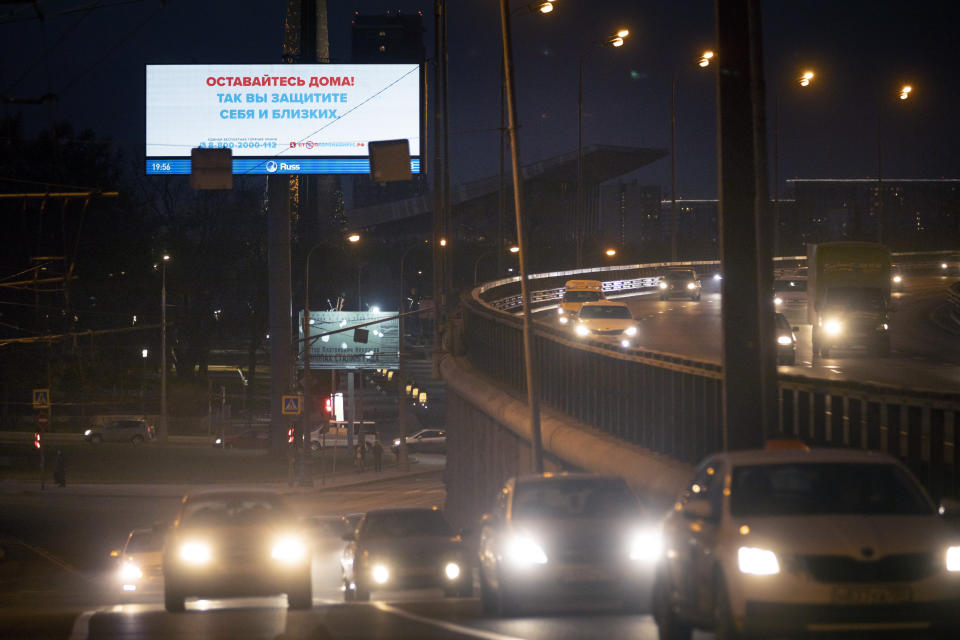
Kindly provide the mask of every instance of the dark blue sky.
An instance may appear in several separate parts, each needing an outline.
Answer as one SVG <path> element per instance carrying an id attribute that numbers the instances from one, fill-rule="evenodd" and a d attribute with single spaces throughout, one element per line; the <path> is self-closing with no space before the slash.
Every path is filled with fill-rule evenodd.
<path id="1" fill-rule="evenodd" d="M 801 2 L 769 1 L 764 4 L 766 65 L 771 98 L 777 84 L 780 96 L 781 177 L 861 177 L 876 176 L 878 115 L 881 108 L 885 177 L 960 177 L 956 115 L 960 110 L 960 92 L 956 88 L 955 30 L 960 21 L 959 3 L 809 0 Z M 513 21 L 524 164 L 576 149 L 576 99 L 578 58 L 584 54 L 584 143 L 669 147 L 669 91 L 672 74 L 678 78 L 678 172 L 681 197 L 715 197 L 715 88 L 712 75 L 694 66 L 700 50 L 713 45 L 713 2 L 706 0 L 556 0 L 557 11 L 548 16 L 517 14 Z M 285 3 L 281 0 L 167 0 L 103 0 L 93 12 L 62 12 L 95 4 L 93 0 L 40 2 L 47 18 L 36 20 L 31 7 L 0 7 L 0 94 L 30 98 L 51 91 L 61 96 L 55 106 L 0 105 L 5 113 L 24 113 L 33 128 L 61 118 L 115 140 L 131 155 L 143 153 L 145 63 L 269 63 L 279 61 Z M 449 0 L 451 169 L 455 182 L 497 173 L 499 18 L 496 0 Z M 354 10 L 367 14 L 389 10 L 423 11 L 428 55 L 433 49 L 432 1 L 329 0 L 332 57 L 349 53 L 349 19 Z M 623 24 L 632 32 L 622 49 L 595 48 L 591 43 Z M 665 159 L 642 173 L 642 181 L 669 188 L 669 161 Z M 789 81 L 806 66 L 818 72 L 814 85 L 803 91 Z M 896 91 L 904 82 L 914 85 L 911 101 L 901 103 Z"/>

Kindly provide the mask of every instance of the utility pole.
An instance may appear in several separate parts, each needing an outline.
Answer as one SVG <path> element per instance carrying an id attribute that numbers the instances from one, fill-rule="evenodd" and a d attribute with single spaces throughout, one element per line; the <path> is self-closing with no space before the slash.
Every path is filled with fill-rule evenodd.
<path id="1" fill-rule="evenodd" d="M 770 255 L 770 226 L 765 214 L 768 197 L 766 171 L 760 39 L 759 0 L 716 0 L 716 40 L 718 44 L 718 141 L 720 249 L 724 280 L 722 302 L 724 397 L 723 447 L 726 451 L 761 446 L 768 430 L 775 426 L 777 382 L 772 328 L 773 310 L 768 291 L 772 270 Z"/>

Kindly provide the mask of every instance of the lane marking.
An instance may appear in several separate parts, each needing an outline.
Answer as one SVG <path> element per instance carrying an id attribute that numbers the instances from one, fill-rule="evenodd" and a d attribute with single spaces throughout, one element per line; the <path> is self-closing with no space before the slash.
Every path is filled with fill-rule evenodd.
<path id="1" fill-rule="evenodd" d="M 102 612 L 107 611 L 110 607 L 103 606 L 96 609 L 85 611 L 79 615 L 75 620 L 70 633 L 69 640 L 87 640 L 89 633 L 89 627 L 90 619 L 95 615 Z"/>
<path id="2" fill-rule="evenodd" d="M 13 544 L 24 548 L 58 566 L 64 570 L 79 577 L 90 584 L 98 584 L 96 580 L 90 578 L 68 563 L 62 560 L 51 553 L 43 549 L 27 543 L 11 536 L 7 537 Z"/>
<path id="3" fill-rule="evenodd" d="M 371 605 L 385 612 L 404 617 L 417 622 L 441 628 L 445 630 L 487 640 L 523 640 L 516 637 L 478 629 L 414 614 L 382 602 L 373 602 Z"/>

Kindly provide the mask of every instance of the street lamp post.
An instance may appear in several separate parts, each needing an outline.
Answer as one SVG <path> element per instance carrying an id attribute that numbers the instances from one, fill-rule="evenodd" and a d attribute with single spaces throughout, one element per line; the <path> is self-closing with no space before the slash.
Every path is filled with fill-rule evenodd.
<path id="1" fill-rule="evenodd" d="M 311 248 L 306 257 L 305 263 L 304 292 L 303 332 L 304 336 L 303 345 L 304 379 L 303 388 L 304 392 L 303 401 L 303 425 L 301 430 L 298 481 L 299 486 L 311 486 L 312 482 L 306 477 L 306 471 L 304 463 L 304 459 L 309 450 L 308 446 L 312 424 L 311 413 L 311 361 L 310 350 L 311 346 L 310 335 L 310 287 L 309 282 L 310 268 L 310 260 L 314 251 L 325 243 L 318 243 Z M 325 483 L 321 460 L 321 484 Z"/>
<path id="2" fill-rule="evenodd" d="M 149 353 L 148 348 L 144 348 L 141 350 L 142 362 L 141 385 L 140 393 L 141 399 L 141 413 L 145 419 L 146 414 L 145 405 L 145 395 L 144 391 L 146 371 L 146 364 Z"/>
<path id="3" fill-rule="evenodd" d="M 585 53 L 582 49 L 578 61 L 578 89 L 577 93 L 578 109 L 577 177 L 575 211 L 575 222 L 574 226 L 576 262 L 578 268 L 582 266 L 585 225 L 583 207 L 584 209 L 583 168 L 583 61 Z M 599 47 L 608 46 L 616 48 L 623 46 L 625 38 L 629 36 L 629 30 L 622 29 L 595 44 Z"/>
<path id="4" fill-rule="evenodd" d="M 780 223 L 781 219 L 780 210 L 780 129 L 780 92 L 777 88 L 774 93 L 774 151 L 773 155 L 774 165 L 773 171 L 774 175 L 774 195 L 773 226 L 774 230 L 773 241 L 773 255 L 777 256 L 781 252 L 780 241 Z M 795 81 L 802 87 L 809 87 L 816 76 L 814 72 L 806 69 Z"/>
<path id="5" fill-rule="evenodd" d="M 504 253 L 501 249 L 498 248 L 492 249 L 482 252 L 475 261 L 474 266 L 474 277 L 473 282 L 475 287 L 478 284 L 479 276 L 478 270 L 480 262 L 484 257 L 495 254 L 497 255 L 497 264 L 501 266 L 501 255 Z M 515 245 L 510 247 L 509 252 L 512 253 L 517 253 L 520 249 Z M 499 277 L 503 272 L 498 270 L 497 276 Z"/>
<path id="6" fill-rule="evenodd" d="M 882 152 L 883 134 L 883 126 L 882 122 L 883 118 L 884 92 L 881 92 L 877 108 L 877 195 L 878 201 L 877 224 L 877 242 L 884 243 L 885 237 L 887 236 L 885 207 L 882 181 L 883 169 L 883 156 Z M 913 85 L 906 84 L 901 86 L 898 96 L 901 101 L 905 101 L 909 99 L 913 91 Z"/>
<path id="7" fill-rule="evenodd" d="M 405 260 L 410 251 L 420 244 L 416 243 L 406 248 L 401 256 L 400 264 L 399 279 L 400 296 L 398 302 L 399 327 L 397 383 L 398 387 L 398 423 L 399 433 L 398 460 L 399 468 L 403 471 L 408 471 L 409 467 L 406 437 L 406 426 L 407 400 L 404 392 L 405 386 L 402 372 L 405 337 L 405 302 L 406 296 L 403 281 Z M 428 244 L 429 240 L 425 240 L 423 244 Z"/>
<path id="8" fill-rule="evenodd" d="M 166 335 L 166 313 L 167 309 L 166 298 L 166 266 L 170 259 L 168 254 L 162 255 L 162 277 L 161 300 L 161 374 L 160 441 L 164 444 L 168 439 L 167 408 L 167 358 Z"/>

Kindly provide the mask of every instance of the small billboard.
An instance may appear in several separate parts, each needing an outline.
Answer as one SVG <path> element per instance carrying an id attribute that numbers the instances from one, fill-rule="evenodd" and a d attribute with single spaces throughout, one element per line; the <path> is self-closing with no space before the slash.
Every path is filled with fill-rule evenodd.
<path id="1" fill-rule="evenodd" d="M 310 370 L 321 370 L 396 368 L 399 364 L 399 320 L 395 311 L 310 311 Z M 357 342 L 354 326 L 380 320 L 382 321 L 362 327 L 367 331 L 366 342 Z M 298 319 L 300 344 L 304 345 L 303 314 L 301 310 Z M 303 347 L 298 350 L 297 367 L 304 368 Z"/>

